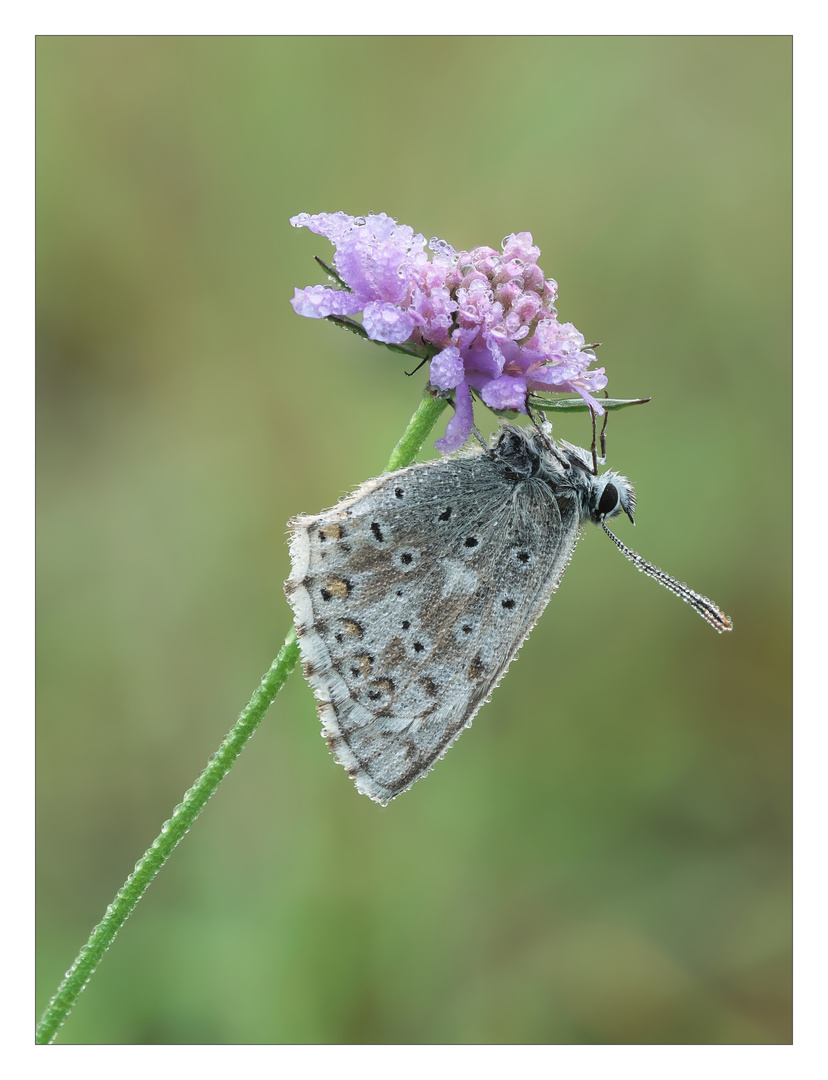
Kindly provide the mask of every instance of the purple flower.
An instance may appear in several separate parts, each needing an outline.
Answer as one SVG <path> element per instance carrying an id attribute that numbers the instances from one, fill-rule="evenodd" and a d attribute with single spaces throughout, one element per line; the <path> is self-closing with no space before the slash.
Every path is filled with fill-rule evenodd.
<path id="1" fill-rule="evenodd" d="M 343 213 L 296 216 L 290 223 L 327 237 L 335 246 L 334 267 L 347 288 L 318 285 L 296 290 L 292 304 L 296 313 L 311 318 L 362 313 L 362 324 L 370 339 L 392 345 L 407 342 L 426 347 L 431 356 L 430 384 L 443 391 L 454 391 L 455 412 L 436 447 L 446 454 L 459 448 L 468 439 L 473 425 L 472 390 L 492 409 L 527 411 L 527 392 L 576 392 L 601 415 L 603 409 L 593 395 L 608 384 L 603 368 L 589 370 L 593 355 L 583 351 L 584 338 L 571 323 L 558 323 L 556 307 L 557 283 L 545 277 L 537 264 L 540 253 L 528 232 L 512 234 L 503 239 L 500 253 L 488 246 L 457 252 L 446 242 L 433 237 L 428 246 L 433 258 L 428 258 L 424 237 L 384 214 L 355 218 Z"/>

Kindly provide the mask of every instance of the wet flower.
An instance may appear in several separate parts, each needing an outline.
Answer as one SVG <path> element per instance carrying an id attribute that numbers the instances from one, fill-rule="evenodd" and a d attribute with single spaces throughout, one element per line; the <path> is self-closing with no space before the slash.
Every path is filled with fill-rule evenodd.
<path id="1" fill-rule="evenodd" d="M 584 338 L 571 323 L 559 323 L 556 310 L 557 282 L 545 277 L 538 264 L 540 253 L 528 232 L 512 234 L 503 239 L 500 252 L 486 246 L 460 252 L 435 237 L 427 245 L 424 237 L 384 214 L 357 218 L 341 213 L 312 215 L 300 214 L 290 220 L 295 227 L 305 226 L 335 244 L 334 267 L 345 287 L 315 286 L 297 290 L 291 303 L 298 314 L 313 318 L 362 314 L 362 325 L 370 339 L 387 344 L 409 343 L 425 347 L 430 358 L 430 383 L 441 391 L 454 391 L 455 412 L 437 446 L 445 454 L 457 449 L 469 438 L 473 424 L 472 391 L 491 409 L 527 412 L 527 392 L 576 392 L 600 414 L 603 408 L 593 396 L 608 384 L 603 368 L 589 370 L 594 357 L 583 349 Z"/>

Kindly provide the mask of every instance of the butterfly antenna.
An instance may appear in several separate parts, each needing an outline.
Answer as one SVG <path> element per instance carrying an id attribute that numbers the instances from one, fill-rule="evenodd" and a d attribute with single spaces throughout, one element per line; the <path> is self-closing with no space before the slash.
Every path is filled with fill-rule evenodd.
<path id="1" fill-rule="evenodd" d="M 634 564 L 638 570 L 649 576 L 687 603 L 719 633 L 732 630 L 732 621 L 712 601 L 690 589 L 687 585 L 677 580 L 644 559 L 634 551 L 626 546 L 608 527 L 602 520 L 602 527 L 624 556 Z"/>

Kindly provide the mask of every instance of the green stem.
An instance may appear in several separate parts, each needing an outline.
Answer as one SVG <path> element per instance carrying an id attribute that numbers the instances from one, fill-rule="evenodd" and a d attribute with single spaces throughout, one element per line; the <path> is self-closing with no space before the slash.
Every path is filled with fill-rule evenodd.
<path id="1" fill-rule="evenodd" d="M 44 1012 L 36 1032 L 36 1043 L 41 1044 L 52 1042 L 107 949 L 153 879 L 192 824 L 233 764 L 256 729 L 299 658 L 299 650 L 295 632 L 291 629 L 281 650 L 240 716 L 205 769 L 164 824 L 160 834 L 137 864 L 95 928 Z M 411 463 L 447 403 L 426 393 L 389 461 L 387 471 L 393 471 Z"/>
<path id="2" fill-rule="evenodd" d="M 391 472 L 411 464 L 434 426 L 441 413 L 448 403 L 446 399 L 436 398 L 426 391 L 420 405 L 412 417 L 404 434 L 391 454 L 386 471 Z"/>

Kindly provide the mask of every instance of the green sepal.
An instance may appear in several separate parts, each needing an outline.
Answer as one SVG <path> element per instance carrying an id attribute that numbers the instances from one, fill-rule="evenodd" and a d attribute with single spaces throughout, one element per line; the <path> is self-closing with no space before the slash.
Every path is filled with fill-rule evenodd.
<path id="1" fill-rule="evenodd" d="M 353 291 L 334 269 L 327 264 L 318 256 L 314 256 L 315 261 L 320 265 L 328 276 L 339 284 L 344 291 L 351 292 Z"/>
<path id="2" fill-rule="evenodd" d="M 367 332 L 362 324 L 348 316 L 331 314 L 325 317 L 325 319 L 343 328 L 372 343 L 386 348 L 393 352 L 423 360 L 429 359 L 436 354 L 436 350 L 427 346 L 409 342 L 398 344 L 375 341 L 369 337 Z"/>
<path id="3" fill-rule="evenodd" d="M 368 335 L 362 324 L 347 316 L 331 314 L 325 317 L 326 321 L 330 321 L 336 325 L 350 331 L 369 341 Z"/>
<path id="4" fill-rule="evenodd" d="M 527 402 L 529 406 L 546 412 L 554 410 L 566 410 L 576 412 L 590 412 L 590 407 L 586 401 L 580 397 L 574 398 L 552 399 L 540 394 L 530 392 L 527 396 Z M 598 399 L 601 407 L 606 410 L 620 409 L 649 402 L 652 398 L 636 399 L 619 399 L 604 398 Z"/>

